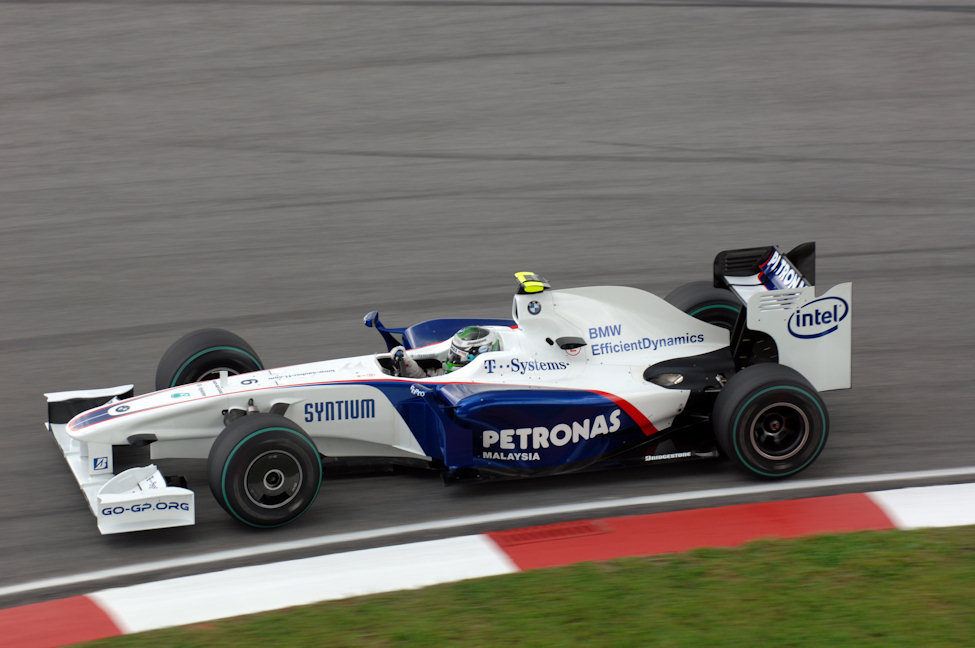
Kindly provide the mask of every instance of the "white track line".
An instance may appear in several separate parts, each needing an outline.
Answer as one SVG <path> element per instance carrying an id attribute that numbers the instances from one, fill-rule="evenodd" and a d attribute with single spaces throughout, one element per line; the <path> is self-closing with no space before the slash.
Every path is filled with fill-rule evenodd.
<path id="1" fill-rule="evenodd" d="M 413 533 L 459 528 L 525 519 L 659 504 L 734 497 L 745 495 L 804 491 L 833 487 L 975 476 L 975 465 L 957 468 L 805 480 L 758 484 L 745 486 L 603 500 L 561 505 L 520 509 L 359 531 L 334 534 L 174 558 L 33 581 L 0 588 L 0 597 L 56 587 L 60 587 L 185 567 L 353 542 L 358 542 Z"/>

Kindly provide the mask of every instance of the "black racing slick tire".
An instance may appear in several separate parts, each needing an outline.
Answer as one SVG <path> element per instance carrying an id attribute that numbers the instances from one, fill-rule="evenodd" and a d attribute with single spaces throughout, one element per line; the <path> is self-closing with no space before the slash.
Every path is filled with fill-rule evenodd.
<path id="1" fill-rule="evenodd" d="M 778 478 L 795 474 L 810 465 L 820 454 L 827 441 L 829 423 L 827 409 L 819 394 L 800 373 L 783 365 L 765 363 L 747 367 L 733 376 L 718 395 L 713 408 L 712 423 L 718 445 L 736 466 L 747 473 L 767 478 Z"/>
<path id="2" fill-rule="evenodd" d="M 730 330 L 734 328 L 735 323 L 743 307 L 741 301 L 729 290 L 714 287 L 711 282 L 701 281 L 685 284 L 675 289 L 665 297 L 665 301 L 686 313 L 704 322 Z"/>
<path id="3" fill-rule="evenodd" d="M 230 376 L 264 369 L 262 363 L 257 354 L 249 344 L 236 334 L 222 329 L 211 328 L 197 330 L 185 335 L 172 344 L 163 355 L 157 367 L 155 379 L 156 391 L 191 383 L 218 378 L 221 371 L 226 371 Z"/>
<path id="4" fill-rule="evenodd" d="M 323 473 L 320 454 L 313 442 L 301 428 L 288 419 L 274 414 L 255 413 L 232 420 L 214 442 L 208 457 L 207 472 L 210 489 L 218 503 L 233 517 L 250 526 L 265 528 L 281 526 L 293 521 L 305 512 L 315 500 L 321 487 Z"/>

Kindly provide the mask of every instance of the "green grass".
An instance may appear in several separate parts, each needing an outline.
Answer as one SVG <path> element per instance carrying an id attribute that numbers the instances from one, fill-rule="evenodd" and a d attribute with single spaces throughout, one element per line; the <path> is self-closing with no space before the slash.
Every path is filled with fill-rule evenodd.
<path id="1" fill-rule="evenodd" d="M 122 646 L 271 648 L 276 646 L 381 647 L 431 646 L 498 647 L 526 646 L 799 647 L 807 646 L 954 647 L 975 645 L 975 530 L 975 526 L 906 532 L 870 532 L 786 541 L 761 541 L 732 549 L 704 549 L 683 554 L 590 563 L 456 583 L 419 590 L 364 597 L 110 639 L 85 645 L 117 648 Z"/>

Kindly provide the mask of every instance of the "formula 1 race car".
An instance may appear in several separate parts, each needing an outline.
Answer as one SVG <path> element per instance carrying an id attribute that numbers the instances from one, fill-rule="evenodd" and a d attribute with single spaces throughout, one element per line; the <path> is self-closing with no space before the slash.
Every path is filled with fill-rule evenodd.
<path id="1" fill-rule="evenodd" d="M 519 272 L 511 319 L 439 318 L 399 329 L 384 327 L 375 311 L 366 315 L 364 325 L 377 329 L 387 346 L 386 352 L 267 370 L 255 350 L 237 335 L 220 329 L 203 329 L 184 336 L 165 352 L 157 368 L 155 392 L 134 397 L 132 386 L 48 394 L 48 425 L 86 496 L 103 534 L 194 524 L 194 494 L 148 462 L 157 458 L 206 459 L 209 485 L 215 498 L 230 515 L 251 526 L 274 527 L 293 521 L 313 504 L 323 480 L 323 460 L 366 459 L 376 464 L 415 463 L 441 471 L 446 481 L 546 475 L 639 463 L 725 456 L 747 473 L 767 478 L 786 477 L 811 465 L 826 444 L 829 416 L 819 392 L 851 387 L 851 283 L 840 284 L 817 298 L 814 286 L 815 245 L 807 242 L 782 255 L 774 246 L 720 252 L 715 259 L 713 280 L 682 285 L 663 299 L 635 288 L 606 286 L 553 290 L 543 278 L 528 272 Z M 121 469 L 134 453 L 142 457 L 135 467 Z"/>

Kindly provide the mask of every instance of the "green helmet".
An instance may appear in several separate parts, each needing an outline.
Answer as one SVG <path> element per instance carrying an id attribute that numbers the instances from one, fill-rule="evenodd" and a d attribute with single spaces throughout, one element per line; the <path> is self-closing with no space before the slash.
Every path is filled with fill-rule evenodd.
<path id="1" fill-rule="evenodd" d="M 446 371 L 450 372 L 466 365 L 481 353 L 500 350 L 501 346 L 498 334 L 494 331 L 478 326 L 468 326 L 461 330 L 453 336 L 446 360 Z"/>

